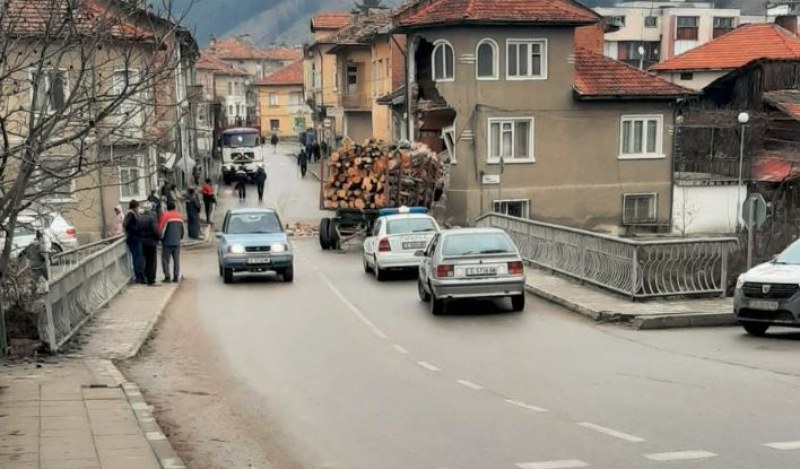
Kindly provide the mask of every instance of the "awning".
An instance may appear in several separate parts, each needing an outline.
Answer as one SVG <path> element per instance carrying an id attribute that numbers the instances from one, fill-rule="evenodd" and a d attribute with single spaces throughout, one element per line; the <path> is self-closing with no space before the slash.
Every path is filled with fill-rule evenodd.
<path id="1" fill-rule="evenodd" d="M 753 162 L 753 179 L 760 182 L 785 182 L 800 179 L 800 158 L 796 156 L 770 153 L 772 154 L 763 154 L 756 157 Z"/>

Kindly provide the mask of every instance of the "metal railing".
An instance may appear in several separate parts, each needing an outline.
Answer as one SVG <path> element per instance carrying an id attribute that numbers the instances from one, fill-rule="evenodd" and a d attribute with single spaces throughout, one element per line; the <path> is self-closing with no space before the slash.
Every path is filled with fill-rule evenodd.
<path id="1" fill-rule="evenodd" d="M 48 289 L 45 298 L 45 312 L 40 315 L 38 323 L 39 336 L 48 346 L 51 352 L 55 353 L 101 308 L 117 295 L 122 288 L 131 281 L 131 265 L 125 241 L 122 236 L 87 245 L 75 250 L 52 256 Z"/>
<path id="2" fill-rule="evenodd" d="M 477 222 L 478 226 L 501 228 L 509 234 L 516 244 L 523 258 L 530 263 L 609 290 L 637 299 L 663 297 L 679 295 L 724 295 L 727 283 L 727 266 L 729 253 L 735 249 L 738 242 L 736 238 L 725 237 L 715 238 L 688 238 L 645 241 L 625 239 L 562 226 L 544 223 L 493 213 L 482 216 Z"/>

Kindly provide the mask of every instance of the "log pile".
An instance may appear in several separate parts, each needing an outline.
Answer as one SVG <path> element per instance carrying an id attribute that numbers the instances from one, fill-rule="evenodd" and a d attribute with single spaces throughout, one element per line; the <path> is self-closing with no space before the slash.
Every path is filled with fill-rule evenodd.
<path id="1" fill-rule="evenodd" d="M 323 182 L 323 206 L 327 209 L 379 209 L 388 207 L 411 206 L 431 207 L 436 184 L 442 173 L 441 164 L 436 154 L 423 144 L 415 143 L 409 148 L 392 148 L 385 144 L 370 139 L 361 146 L 345 139 L 342 147 L 332 152 L 327 164 L 327 173 Z"/>

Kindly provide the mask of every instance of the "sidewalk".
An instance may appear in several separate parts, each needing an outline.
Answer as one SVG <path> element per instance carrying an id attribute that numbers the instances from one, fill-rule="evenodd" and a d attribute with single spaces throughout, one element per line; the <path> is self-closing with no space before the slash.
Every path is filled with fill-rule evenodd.
<path id="1" fill-rule="evenodd" d="M 6 469 L 178 469 L 184 466 L 152 415 L 137 386 L 126 380 L 110 360 L 133 357 L 147 339 L 172 296 L 180 284 L 168 284 L 157 287 L 130 285 L 92 320 L 69 345 L 67 354 L 45 359 L 43 363 L 19 364 L 5 363 L 0 376 L 0 466 Z"/>
<path id="2" fill-rule="evenodd" d="M 736 324 L 732 313 L 733 307 L 731 298 L 714 298 L 673 300 L 657 300 L 634 302 L 623 297 L 588 285 L 583 285 L 579 283 L 534 267 L 530 266 L 526 269 L 526 288 L 528 292 L 588 317 L 597 321 L 628 324 L 637 329 L 655 329 L 720 326 Z"/>

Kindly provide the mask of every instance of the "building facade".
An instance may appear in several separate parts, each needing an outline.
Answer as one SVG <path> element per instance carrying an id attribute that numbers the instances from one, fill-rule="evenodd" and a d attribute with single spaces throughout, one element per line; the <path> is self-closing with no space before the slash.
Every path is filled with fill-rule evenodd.
<path id="1" fill-rule="evenodd" d="M 295 138 L 299 133 L 306 130 L 311 123 L 311 116 L 309 108 L 304 102 L 303 83 L 303 60 L 298 60 L 292 64 L 255 83 L 258 92 L 262 123 L 261 128 L 267 142 L 272 134 L 282 137 Z"/>

